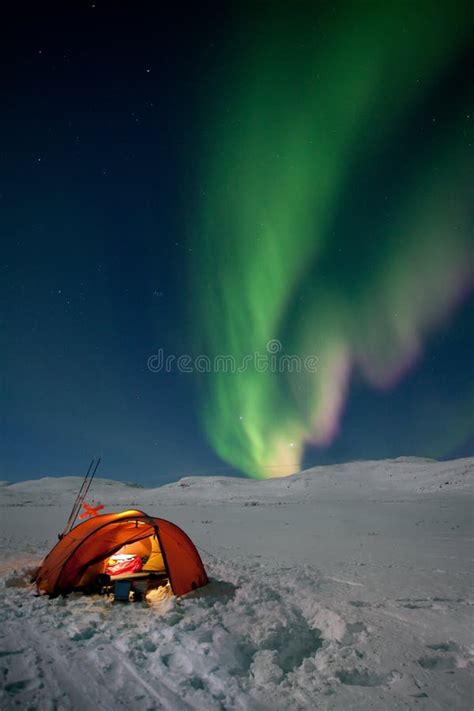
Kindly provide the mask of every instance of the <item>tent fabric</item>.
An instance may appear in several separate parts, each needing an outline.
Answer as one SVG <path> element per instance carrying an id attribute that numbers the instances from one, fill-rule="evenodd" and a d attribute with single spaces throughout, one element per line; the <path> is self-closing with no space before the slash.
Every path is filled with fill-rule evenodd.
<path id="1" fill-rule="evenodd" d="M 36 572 L 34 577 L 38 590 L 53 596 L 67 593 L 77 587 L 90 567 L 100 573 L 105 568 L 108 558 L 124 546 L 156 536 L 173 593 L 179 596 L 208 583 L 208 578 L 198 552 L 191 540 L 177 525 L 163 519 L 151 517 L 139 510 L 130 510 L 125 512 L 103 514 L 89 519 L 81 523 L 64 536 L 52 549 Z"/>

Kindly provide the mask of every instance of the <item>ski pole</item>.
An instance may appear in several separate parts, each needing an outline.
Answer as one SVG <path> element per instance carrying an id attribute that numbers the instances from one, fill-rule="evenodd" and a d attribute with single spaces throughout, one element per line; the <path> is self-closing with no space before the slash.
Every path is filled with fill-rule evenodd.
<path id="1" fill-rule="evenodd" d="M 94 457 L 90 463 L 89 467 L 83 479 L 78 493 L 74 501 L 72 509 L 68 519 L 64 530 L 60 537 L 61 537 L 70 530 L 72 521 L 77 514 L 77 509 L 78 503 L 83 491 L 86 484 L 87 479 L 91 471 L 95 461 Z"/>

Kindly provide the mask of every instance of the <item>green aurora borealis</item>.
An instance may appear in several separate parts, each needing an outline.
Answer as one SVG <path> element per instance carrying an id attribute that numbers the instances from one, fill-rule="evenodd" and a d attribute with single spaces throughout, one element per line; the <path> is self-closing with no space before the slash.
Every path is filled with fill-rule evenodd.
<path id="1" fill-rule="evenodd" d="M 472 227 L 472 144 L 471 97 L 455 68 L 473 35 L 471 4 L 427 1 L 414 3 L 343 3 L 315 11 L 302 4 L 263 3 L 228 46 L 227 72 L 202 120 L 198 173 L 199 193 L 192 231 L 191 273 L 196 274 L 194 313 L 200 353 L 232 355 L 240 362 L 246 354 L 265 353 L 269 339 L 280 339 L 285 354 L 318 355 L 318 373 L 218 372 L 202 377 L 201 390 L 203 420 L 208 439 L 222 459 L 252 476 L 263 477 L 298 471 L 305 443 L 328 444 L 336 435 L 351 373 L 357 372 L 375 387 L 391 387 L 422 354 L 424 338 L 444 321 L 468 287 L 468 258 Z M 438 88 L 450 85 L 449 101 L 437 102 Z"/>

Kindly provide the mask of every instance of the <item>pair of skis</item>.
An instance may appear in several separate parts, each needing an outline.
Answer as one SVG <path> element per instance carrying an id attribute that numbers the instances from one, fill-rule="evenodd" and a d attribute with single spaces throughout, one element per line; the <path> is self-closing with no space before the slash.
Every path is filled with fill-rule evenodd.
<path id="1" fill-rule="evenodd" d="M 101 459 L 100 457 L 96 460 L 92 459 L 86 474 L 83 480 L 78 494 L 76 498 L 69 517 L 65 528 L 62 534 L 58 535 L 60 539 L 66 534 L 70 532 L 74 526 L 75 522 L 83 504 L 95 475 L 100 464 Z"/>

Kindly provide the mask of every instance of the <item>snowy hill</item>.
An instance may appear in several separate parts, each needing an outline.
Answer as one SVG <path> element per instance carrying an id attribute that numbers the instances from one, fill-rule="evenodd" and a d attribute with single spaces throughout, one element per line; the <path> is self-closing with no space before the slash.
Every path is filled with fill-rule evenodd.
<path id="1" fill-rule="evenodd" d="M 195 540 L 212 580 L 209 586 L 180 600 L 173 599 L 151 608 L 140 603 L 123 607 L 98 596 L 72 595 L 52 601 L 35 597 L 27 582 L 27 573 L 51 547 L 64 524 L 80 484 L 78 477 L 48 478 L 0 486 L 1 590 L 1 667 L 4 680 L 0 708 L 77 709 L 115 708 L 216 709 L 401 709 L 468 709 L 472 699 L 474 666 L 472 560 L 474 458 L 441 463 L 412 457 L 315 468 L 287 478 L 263 481 L 218 477 L 189 477 L 160 488 L 145 489 L 101 478 L 94 482 L 90 495 L 111 511 L 135 507 L 177 523 Z"/>

